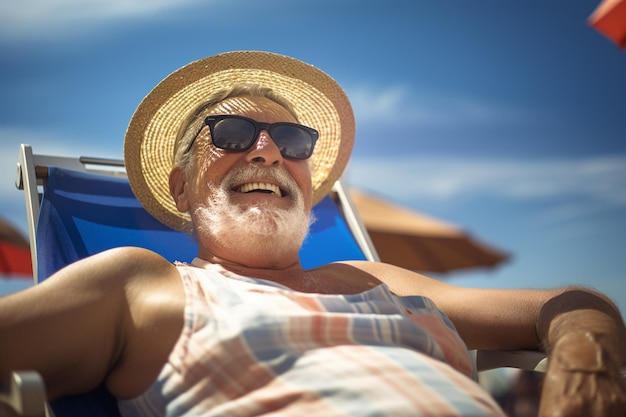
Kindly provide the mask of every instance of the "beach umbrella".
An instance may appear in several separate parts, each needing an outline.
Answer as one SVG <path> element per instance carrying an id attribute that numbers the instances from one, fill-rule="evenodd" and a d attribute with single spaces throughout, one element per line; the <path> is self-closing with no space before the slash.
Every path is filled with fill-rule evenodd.
<path id="1" fill-rule="evenodd" d="M 590 25 L 623 49 L 626 49 L 626 0 L 603 0 L 598 6 L 590 17 L 589 20 Z"/>
<path id="2" fill-rule="evenodd" d="M 510 258 L 508 254 L 479 241 L 468 232 L 457 226 L 356 190 L 351 190 L 350 195 L 363 222 L 382 261 L 415 271 L 441 273 L 470 268 L 491 268 Z"/>
<path id="3" fill-rule="evenodd" d="M 0 275 L 9 276 L 17 278 L 32 278 L 32 267 L 29 243 L 18 230 L 5 220 L 0 219 Z"/>

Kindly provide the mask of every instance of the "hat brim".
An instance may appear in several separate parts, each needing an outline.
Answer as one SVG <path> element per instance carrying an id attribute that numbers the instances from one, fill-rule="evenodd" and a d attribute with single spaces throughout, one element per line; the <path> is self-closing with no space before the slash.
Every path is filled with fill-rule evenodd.
<path id="1" fill-rule="evenodd" d="M 312 158 L 313 205 L 321 200 L 331 189 L 344 170 L 352 150 L 355 133 L 355 124 L 351 105 L 343 89 L 329 76 L 315 67 L 293 58 L 268 52 L 248 51 L 238 51 L 216 55 L 193 62 L 175 71 L 158 84 L 142 101 L 133 115 L 127 130 L 124 143 L 124 156 L 127 173 L 132 190 L 144 208 L 165 225 L 177 230 L 188 230 L 191 220 L 189 214 L 179 212 L 169 191 L 169 174 L 173 166 L 174 146 L 178 133 L 188 114 L 204 102 L 216 92 L 242 84 L 254 84 L 271 89 L 291 104 L 300 123 L 319 130 L 319 137 Z"/>

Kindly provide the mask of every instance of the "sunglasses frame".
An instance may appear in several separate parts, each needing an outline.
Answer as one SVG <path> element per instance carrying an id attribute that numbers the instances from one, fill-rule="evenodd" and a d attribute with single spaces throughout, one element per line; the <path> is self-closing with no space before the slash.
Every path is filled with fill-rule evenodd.
<path id="1" fill-rule="evenodd" d="M 251 148 L 253 144 L 257 141 L 259 135 L 262 130 L 266 130 L 273 142 L 272 131 L 276 128 L 282 126 L 287 126 L 296 127 L 305 131 L 310 135 L 312 141 L 310 150 L 305 157 L 296 157 L 284 155 L 279 146 L 280 154 L 285 158 L 299 160 L 306 160 L 312 156 L 316 143 L 319 137 L 319 132 L 315 129 L 295 123 L 287 122 L 279 122 L 271 123 L 259 122 L 253 119 L 237 115 L 213 115 L 205 118 L 202 126 L 208 126 L 210 130 L 212 143 L 219 149 L 235 152 L 244 152 Z M 255 130 L 254 134 L 250 142 L 246 147 L 237 149 L 231 149 L 220 147 L 213 140 L 213 134 L 215 125 L 219 122 L 226 119 L 238 119 L 246 121 L 250 123 L 254 126 Z M 189 144 L 184 153 L 188 153 L 191 149 L 200 132 L 200 130 Z"/>

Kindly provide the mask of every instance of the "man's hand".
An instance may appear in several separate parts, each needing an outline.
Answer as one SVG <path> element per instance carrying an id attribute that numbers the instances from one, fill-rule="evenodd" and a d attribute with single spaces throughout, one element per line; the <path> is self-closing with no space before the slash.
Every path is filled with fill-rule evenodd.
<path id="1" fill-rule="evenodd" d="M 553 348 L 543 386 L 539 417 L 551 417 L 626 416 L 626 380 L 622 376 L 618 364 L 605 350 L 600 342 L 589 332 L 582 331 L 568 334 L 562 337 Z"/>

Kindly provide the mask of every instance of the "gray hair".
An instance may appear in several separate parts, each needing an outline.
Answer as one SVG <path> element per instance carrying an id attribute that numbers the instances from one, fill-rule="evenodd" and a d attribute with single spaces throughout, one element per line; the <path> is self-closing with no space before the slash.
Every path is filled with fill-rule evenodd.
<path id="1" fill-rule="evenodd" d="M 185 152 L 194 138 L 196 138 L 204 126 L 204 120 L 211 109 L 221 102 L 229 98 L 246 96 L 259 97 L 265 97 L 275 102 L 283 107 L 293 115 L 297 122 L 298 118 L 291 104 L 284 99 L 269 88 L 260 86 L 255 84 L 241 84 L 228 89 L 220 90 L 209 97 L 206 101 L 190 112 L 179 130 L 174 147 L 174 156 L 173 167 L 179 167 L 185 170 L 190 166 L 191 158 L 191 152 Z"/>

